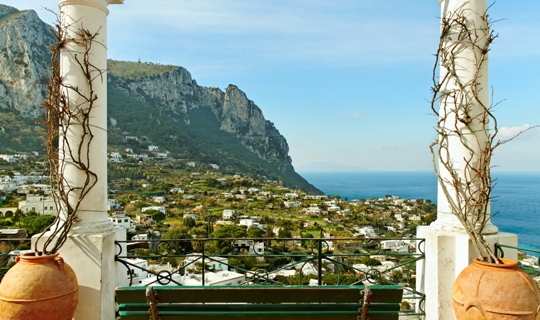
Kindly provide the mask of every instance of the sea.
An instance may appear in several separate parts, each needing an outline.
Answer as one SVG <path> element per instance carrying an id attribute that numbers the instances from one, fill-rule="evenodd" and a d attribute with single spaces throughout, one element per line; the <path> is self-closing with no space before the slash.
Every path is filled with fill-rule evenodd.
<path id="1" fill-rule="evenodd" d="M 398 196 L 404 199 L 429 199 L 433 203 L 437 203 L 437 179 L 434 173 L 429 171 L 404 172 L 361 171 L 363 172 L 298 172 L 301 176 L 324 193 L 331 196 L 337 195 L 344 199 L 350 200 L 357 199 L 380 198 L 387 195 Z M 492 194 L 491 210 L 492 214 L 492 222 L 503 232 L 518 234 L 518 246 L 529 249 L 540 250 L 540 239 L 539 230 L 535 229 L 540 226 L 540 172 L 529 173 L 519 172 L 491 172 L 495 184 Z"/>

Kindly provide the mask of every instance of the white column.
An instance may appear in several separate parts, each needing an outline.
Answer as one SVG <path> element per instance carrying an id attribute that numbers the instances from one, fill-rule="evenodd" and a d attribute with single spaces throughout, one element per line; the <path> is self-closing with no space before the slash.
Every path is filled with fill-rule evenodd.
<path id="1" fill-rule="evenodd" d="M 71 233 L 85 233 L 112 229 L 112 223 L 108 221 L 107 210 L 107 85 L 106 79 L 107 59 L 107 30 L 108 0 L 60 0 L 59 5 L 61 13 L 61 21 L 66 29 L 67 37 L 77 39 L 76 33 L 82 30 L 88 30 L 91 35 L 97 35 L 92 42 L 90 57 L 92 66 L 92 90 L 97 97 L 89 117 L 89 125 L 94 137 L 90 144 L 87 138 L 81 142 L 83 127 L 79 124 L 77 119 L 71 120 L 66 135 L 71 148 L 76 150 L 79 145 L 83 146 L 80 158 L 98 178 L 93 187 L 81 203 L 77 213 L 78 219 L 71 228 Z M 60 57 L 60 71 L 63 77 L 65 85 L 78 88 L 81 93 L 88 97 L 90 88 L 79 64 L 82 59 L 84 49 L 73 42 L 68 42 Z M 63 172 L 68 184 L 74 186 L 83 186 L 87 177 L 86 173 L 73 165 L 68 152 L 62 152 L 64 148 L 61 138 L 60 152 L 65 154 L 61 157 L 59 166 L 65 168 Z M 69 99 L 69 105 L 72 110 L 88 108 L 88 105 L 80 95 L 72 89 L 64 88 L 64 92 Z M 78 200 L 78 193 L 72 192 L 70 196 L 70 203 L 75 204 Z"/>
<path id="2" fill-rule="evenodd" d="M 468 236 L 460 223 L 452 212 L 451 207 L 443 191 L 443 187 L 439 183 L 437 204 L 438 218 L 429 226 L 419 227 L 417 231 L 417 238 L 425 238 L 425 246 L 422 251 L 425 252 L 426 259 L 417 264 L 417 275 L 416 288 L 427 295 L 424 307 L 426 312 L 426 319 L 433 320 L 455 320 L 452 304 L 451 294 L 454 281 L 463 269 L 470 264 L 477 255 Z M 489 94 L 487 60 L 482 66 L 476 79 L 475 73 L 478 67 L 478 62 L 473 51 L 465 45 L 456 53 L 457 75 L 462 83 L 468 83 L 475 78 L 480 89 L 479 96 L 479 102 L 488 106 Z M 480 18 L 486 11 L 486 0 L 438 0 L 441 7 L 441 17 L 447 17 L 454 12 L 459 9 L 470 19 L 469 23 L 473 24 L 477 27 L 485 27 L 485 23 Z M 465 174 L 465 167 L 464 158 L 470 159 L 470 151 L 462 145 L 458 137 L 454 135 L 449 137 L 447 158 L 442 160 L 450 160 L 455 171 L 461 174 Z M 469 148 L 475 151 L 473 161 L 477 160 L 483 144 L 489 143 L 488 137 L 484 128 L 487 124 L 473 121 L 472 131 L 464 126 L 460 129 L 461 134 L 470 137 L 467 141 Z M 496 243 L 517 246 L 517 235 L 498 232 L 497 227 L 489 223 L 484 230 L 486 240 L 492 247 Z M 455 129 L 454 123 L 455 118 L 451 111 L 453 100 L 446 100 L 446 108 L 441 104 L 440 117 L 448 123 L 448 128 Z M 455 89 L 455 81 L 442 82 L 443 77 L 449 72 L 445 67 L 441 65 L 440 72 L 442 88 L 440 93 L 451 92 Z M 480 104 L 473 103 L 471 114 L 478 114 L 483 112 Z M 505 257 L 512 259 L 517 259 L 517 252 L 513 250 L 505 251 Z M 438 161 L 442 178 L 449 177 L 449 173 Z M 447 190 L 452 194 L 453 186 L 446 185 Z M 462 94 L 471 94 L 466 91 Z"/>
<path id="3" fill-rule="evenodd" d="M 467 173 L 465 159 L 472 160 L 469 165 L 478 163 L 479 167 L 486 164 L 482 161 L 478 161 L 486 144 L 490 143 L 488 135 L 488 123 L 483 122 L 484 106 L 489 106 L 488 61 L 480 62 L 482 56 L 478 48 L 465 44 L 454 51 L 456 77 L 464 84 L 468 84 L 460 91 L 453 77 L 446 78 L 450 71 L 441 62 L 440 67 L 441 98 L 446 93 L 452 93 L 459 90 L 461 95 L 469 97 L 470 114 L 472 121 L 467 126 L 456 120 L 454 109 L 454 98 L 451 94 L 448 98 L 439 100 L 441 104 L 439 113 L 442 124 L 450 134 L 447 139 L 448 157 L 443 153 L 438 166 L 442 178 L 451 181 L 451 175 L 442 163 L 450 163 L 454 172 L 458 173 L 465 182 Z M 481 17 L 487 11 L 486 0 L 438 0 L 441 7 L 441 18 L 449 17 L 456 12 L 460 12 L 465 16 L 470 27 L 478 30 L 478 45 L 483 46 L 486 42 L 488 37 L 487 24 Z M 431 225 L 433 229 L 448 231 L 462 231 L 463 227 L 453 213 L 443 189 L 448 190 L 454 202 L 458 202 L 454 193 L 454 186 L 448 183 L 443 187 L 439 181 L 437 204 L 437 220 Z M 484 235 L 497 233 L 498 228 L 489 221 L 483 230 Z M 446 47 L 453 46 L 457 40 L 457 35 L 450 35 L 445 38 Z M 472 86 L 473 80 L 476 84 L 476 93 L 478 100 L 473 99 Z M 456 130 L 460 131 L 461 137 L 452 132 Z M 463 144 L 462 140 L 466 140 L 467 146 Z M 474 153 L 471 159 L 471 149 Z"/>
<path id="4" fill-rule="evenodd" d="M 84 146 L 81 159 L 97 177 L 95 185 L 81 203 L 77 213 L 78 221 L 73 224 L 67 241 L 59 251 L 64 260 L 75 270 L 79 285 L 79 301 L 74 318 L 75 320 L 115 319 L 114 289 L 116 284 L 115 239 L 125 240 L 125 229 L 113 228 L 113 224 L 108 220 L 107 205 L 107 79 L 106 71 L 107 65 L 107 17 L 109 12 L 107 8 L 108 4 L 122 4 L 124 0 L 59 0 L 61 22 L 65 27 L 69 38 L 78 38 L 75 34 L 81 30 L 88 30 L 90 35 L 97 35 L 93 41 L 89 56 L 90 62 L 96 69 L 91 72 L 95 78 L 92 82 L 92 89 L 97 98 L 89 115 L 91 131 L 94 136 L 86 155 L 87 140 L 82 141 L 81 134 L 82 126 L 76 121 L 71 121 L 68 130 L 64 133 L 71 147 Z M 82 49 L 75 44 L 69 42 L 60 57 L 60 71 L 65 85 L 77 88 L 82 94 L 89 94 L 89 85 L 75 57 L 82 59 Z M 63 173 L 67 183 L 73 186 L 83 186 L 87 175 L 71 164 L 69 156 L 64 157 L 60 156 L 60 168 L 64 168 Z M 75 90 L 64 88 L 64 92 L 68 97 L 71 110 L 78 108 L 83 109 L 88 106 Z M 70 199 L 71 204 L 78 202 L 78 194 L 72 193 Z M 61 143 L 59 153 L 65 152 L 65 147 Z"/>

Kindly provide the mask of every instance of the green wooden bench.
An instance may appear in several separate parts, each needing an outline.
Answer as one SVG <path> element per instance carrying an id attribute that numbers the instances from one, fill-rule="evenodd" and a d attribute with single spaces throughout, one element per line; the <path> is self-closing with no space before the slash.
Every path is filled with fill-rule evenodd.
<path id="1" fill-rule="evenodd" d="M 402 286 L 374 286 L 320 286 L 314 287 L 296 286 L 148 286 L 116 287 L 116 295 L 121 319 L 130 320 L 177 320 L 218 319 L 222 320 L 233 319 L 268 320 L 284 319 L 305 320 L 323 319 L 332 320 L 397 320 L 403 293 Z"/>

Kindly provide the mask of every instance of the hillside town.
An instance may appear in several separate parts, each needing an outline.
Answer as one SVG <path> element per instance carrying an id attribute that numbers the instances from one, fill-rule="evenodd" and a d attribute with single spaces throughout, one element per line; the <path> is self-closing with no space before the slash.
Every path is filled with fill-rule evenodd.
<path id="1" fill-rule="evenodd" d="M 323 227 L 333 236 L 366 236 L 371 237 L 396 236 L 409 232 L 418 225 L 427 224 L 435 218 L 435 207 L 429 200 L 415 199 L 401 199 L 396 196 L 387 195 L 376 199 L 342 199 L 336 195 L 314 195 L 284 187 L 281 182 L 242 174 L 223 174 L 217 164 L 201 164 L 191 161 L 166 157 L 167 152 L 159 152 L 159 147 L 150 145 L 146 154 L 134 154 L 130 148 L 123 153 L 115 151 L 109 153 L 109 191 L 108 204 L 111 220 L 125 227 L 129 233 L 139 233 L 151 230 L 162 231 L 178 226 L 185 218 L 202 221 L 211 216 L 217 226 L 236 224 L 248 228 L 257 227 L 267 235 L 298 236 L 308 232 L 317 235 Z M 34 155 L 0 155 L 0 180 L 1 204 L 0 215 L 3 227 L 13 227 L 6 218 L 19 214 L 54 215 L 56 211 L 47 174 L 40 159 Z M 201 229 L 193 228 L 198 236 L 209 236 Z M 293 221 L 289 224 L 281 221 Z M 128 161 L 134 158 L 138 161 Z"/>
<path id="2" fill-rule="evenodd" d="M 316 195 L 286 188 L 281 182 L 239 173 L 223 173 L 217 164 L 208 164 L 156 155 L 160 148 L 156 146 L 134 162 L 131 149 L 124 152 L 113 151 L 109 152 L 109 194 L 108 198 L 109 220 L 116 226 L 126 229 L 126 241 L 120 243 L 125 253 L 122 257 L 128 273 L 117 281 L 119 285 L 244 285 L 267 281 L 292 284 L 345 284 L 368 278 L 375 272 L 381 277 L 377 282 L 414 284 L 415 273 L 409 264 L 413 265 L 419 241 L 414 238 L 416 226 L 430 224 L 436 217 L 436 206 L 425 199 L 404 199 L 390 195 L 369 199 L 343 199 L 336 195 Z M 43 161 L 34 155 L 1 155 L 0 167 L 0 237 L 16 234 L 20 237 L 29 236 L 42 231 L 52 222 L 57 211 L 47 173 L 43 168 Z M 330 254 L 318 263 L 305 239 L 324 239 L 325 251 L 345 256 L 350 269 L 341 270 Z M 538 260 L 524 255 L 521 264 L 533 268 L 538 268 Z M 415 310 L 417 299 L 404 299 L 402 311 Z M 176 248 L 172 254 L 160 252 L 163 243 Z M 226 238 L 221 245 L 206 239 Z M 297 258 L 282 258 L 293 253 Z M 205 245 L 204 255 L 198 250 Z M 277 238 L 286 239 L 280 244 Z M 370 245 L 377 248 L 370 251 Z"/>

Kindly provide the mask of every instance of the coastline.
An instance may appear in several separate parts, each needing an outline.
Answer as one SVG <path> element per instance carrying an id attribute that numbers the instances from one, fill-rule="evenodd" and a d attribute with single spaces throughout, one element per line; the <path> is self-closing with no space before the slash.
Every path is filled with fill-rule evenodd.
<path id="1" fill-rule="evenodd" d="M 437 180 L 435 174 L 431 171 L 367 171 L 345 172 L 299 172 L 300 175 L 326 194 L 331 196 L 336 195 L 349 200 L 356 199 L 379 198 L 388 195 L 394 195 L 406 199 L 426 199 L 435 204 L 437 200 Z M 493 222 L 501 231 L 517 234 L 519 239 L 519 246 L 527 248 L 540 250 L 540 243 L 535 226 L 540 223 L 540 178 L 540 172 L 500 172 L 496 171 L 492 173 L 495 185 L 493 190 L 492 211 Z"/>

